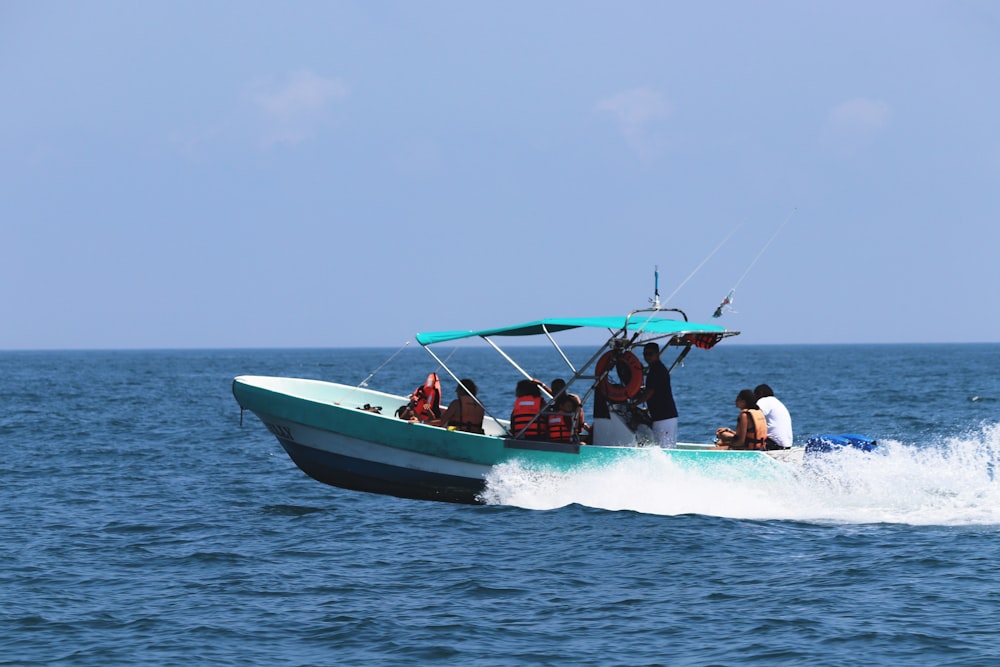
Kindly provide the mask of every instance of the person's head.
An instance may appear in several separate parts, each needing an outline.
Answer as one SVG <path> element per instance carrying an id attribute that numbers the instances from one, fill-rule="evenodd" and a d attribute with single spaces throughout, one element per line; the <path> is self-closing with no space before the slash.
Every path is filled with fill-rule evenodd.
<path id="1" fill-rule="evenodd" d="M 741 409 L 756 409 L 757 407 L 756 398 L 753 391 L 749 389 L 743 389 L 738 394 L 736 398 L 736 406 Z"/>
<path id="2" fill-rule="evenodd" d="M 537 383 L 530 379 L 523 379 L 517 383 L 515 391 L 516 396 L 532 396 L 539 397 L 541 393 Z"/>
<path id="3" fill-rule="evenodd" d="M 754 388 L 753 392 L 756 399 L 774 396 L 774 392 L 770 386 L 766 384 L 761 384 Z"/>
<path id="4" fill-rule="evenodd" d="M 566 384 L 565 380 L 560 378 L 556 378 L 551 381 L 550 387 L 552 391 L 553 396 L 556 396 L 565 388 Z"/>
<path id="5" fill-rule="evenodd" d="M 470 379 L 466 378 L 459 381 L 461 382 L 457 387 L 457 394 L 460 396 L 467 395 L 476 396 L 478 391 L 476 383 Z"/>
<path id="6" fill-rule="evenodd" d="M 654 342 L 648 342 L 643 347 L 643 356 L 647 363 L 657 360 L 660 354 L 660 348 L 658 344 Z"/>
<path id="7" fill-rule="evenodd" d="M 575 396 L 567 394 L 562 397 L 559 402 L 560 411 L 561 410 L 568 413 L 574 413 L 579 409 L 580 405 Z"/>

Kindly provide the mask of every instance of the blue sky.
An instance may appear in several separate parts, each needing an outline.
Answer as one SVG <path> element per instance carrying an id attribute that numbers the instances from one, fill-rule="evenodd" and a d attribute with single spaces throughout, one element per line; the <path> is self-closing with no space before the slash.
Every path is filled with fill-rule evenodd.
<path id="1" fill-rule="evenodd" d="M 743 343 L 956 342 L 999 341 L 997 227 L 1000 213 L 1000 6 L 992 2 L 271 2 L 7 2 L 0 3 L 0 222 L 5 260 L 0 265 L 0 349 L 399 346 L 419 330 L 489 327 L 546 317 L 623 314 L 651 297 L 654 266 L 659 266 L 661 295 L 703 322 L 736 283 L 735 310 L 714 321 L 743 332 Z"/>

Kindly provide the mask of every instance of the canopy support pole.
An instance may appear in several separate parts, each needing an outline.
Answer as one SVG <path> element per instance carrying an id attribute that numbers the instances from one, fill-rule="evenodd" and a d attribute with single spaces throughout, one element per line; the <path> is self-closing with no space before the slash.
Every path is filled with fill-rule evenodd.
<path id="1" fill-rule="evenodd" d="M 483 340 L 487 342 L 492 347 L 509 363 L 527 379 L 535 379 L 522 368 L 508 355 L 497 345 L 489 338 L 483 335 Z"/>
<path id="2" fill-rule="evenodd" d="M 438 363 L 445 372 L 455 381 L 457 385 L 463 387 L 468 395 L 483 409 L 485 414 L 489 416 L 503 431 L 509 434 L 509 431 L 503 425 L 468 388 L 461 381 L 433 351 L 427 346 L 423 347 Z"/>
<path id="3" fill-rule="evenodd" d="M 543 330 L 546 336 L 567 365 L 569 369 L 575 376 L 577 372 L 573 365 L 565 354 L 562 349 L 553 338 L 547 327 L 543 325 Z"/>

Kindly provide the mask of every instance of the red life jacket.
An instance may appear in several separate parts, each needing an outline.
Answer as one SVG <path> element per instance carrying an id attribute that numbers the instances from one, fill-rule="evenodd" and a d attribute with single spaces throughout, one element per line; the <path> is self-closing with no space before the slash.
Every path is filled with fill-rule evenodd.
<path id="1" fill-rule="evenodd" d="M 427 377 L 424 384 L 416 388 L 413 392 L 409 407 L 420 422 L 425 422 L 440 417 L 440 402 L 441 392 L 439 379 L 437 373 L 430 373 Z"/>
<path id="2" fill-rule="evenodd" d="M 549 415 L 546 421 L 548 429 L 548 436 L 550 440 L 557 442 L 563 442 L 567 443 L 571 441 L 572 433 L 572 416 L 561 412 L 559 413 L 553 413 Z"/>
<path id="3" fill-rule="evenodd" d="M 510 422 L 512 432 L 516 437 L 524 427 L 528 425 L 521 437 L 536 438 L 542 436 L 542 422 L 539 418 L 529 425 L 531 421 L 540 411 L 542 407 L 542 397 L 526 396 L 520 396 L 516 398 Z"/>

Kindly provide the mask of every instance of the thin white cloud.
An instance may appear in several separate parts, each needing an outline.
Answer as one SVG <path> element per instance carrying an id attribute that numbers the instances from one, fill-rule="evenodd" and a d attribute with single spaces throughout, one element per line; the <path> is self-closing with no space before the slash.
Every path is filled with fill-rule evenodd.
<path id="1" fill-rule="evenodd" d="M 641 87 L 618 93 L 602 100 L 597 105 L 597 110 L 612 116 L 627 143 L 641 155 L 648 156 L 658 148 L 654 129 L 658 123 L 667 119 L 673 109 L 663 95 L 648 87 Z"/>
<path id="2" fill-rule="evenodd" d="M 850 152 L 868 143 L 872 137 L 885 128 L 889 123 L 891 112 L 890 106 L 886 102 L 864 98 L 856 98 L 844 102 L 834 107 L 829 113 L 822 135 L 824 143 L 840 151 Z"/>
<path id="3" fill-rule="evenodd" d="M 293 145 L 313 137 L 327 116 L 332 103 L 349 95 L 348 87 L 339 79 L 320 76 L 308 70 L 299 70 L 289 74 L 281 84 L 262 82 L 255 83 L 252 99 L 264 122 L 264 144 L 269 145 L 279 144 Z"/>

